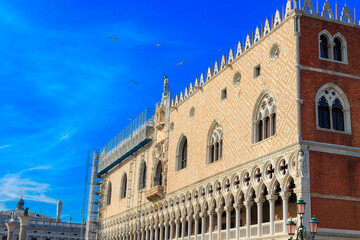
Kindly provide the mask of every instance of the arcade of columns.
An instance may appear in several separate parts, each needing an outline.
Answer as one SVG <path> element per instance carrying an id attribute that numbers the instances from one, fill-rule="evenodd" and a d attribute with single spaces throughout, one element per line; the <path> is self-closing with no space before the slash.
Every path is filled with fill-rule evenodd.
<path id="1" fill-rule="evenodd" d="M 302 186 L 304 182 L 308 182 L 307 171 L 305 175 L 299 171 L 299 145 L 294 145 L 286 149 L 239 167 L 239 169 L 232 170 L 206 180 L 191 189 L 186 189 L 170 194 L 163 200 L 153 203 L 144 204 L 138 209 L 134 208 L 111 218 L 101 221 L 100 232 L 102 239 L 117 240 L 167 240 L 171 239 L 182 240 L 210 240 L 227 239 L 237 239 L 255 237 L 286 236 L 286 224 L 288 219 L 297 217 L 295 201 L 301 197 L 308 201 L 310 191 Z"/>

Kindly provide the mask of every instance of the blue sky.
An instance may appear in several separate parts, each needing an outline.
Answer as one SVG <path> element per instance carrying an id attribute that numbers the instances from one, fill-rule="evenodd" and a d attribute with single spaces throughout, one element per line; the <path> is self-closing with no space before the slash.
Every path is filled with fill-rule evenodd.
<path id="1" fill-rule="evenodd" d="M 81 214 L 87 151 L 101 148 L 134 118 L 147 107 L 152 107 L 161 100 L 163 72 L 168 75 L 171 93 L 178 94 L 210 66 L 240 40 L 250 33 L 285 4 L 285 0 L 267 1 L 263 0 L 253 1 L 171 1 L 111 1 L 77 0 L 27 1 L 14 0 L 0 2 L 0 82 L 0 122 L 0 210 L 13 209 L 22 189 L 26 205 L 31 211 L 56 216 L 56 202 L 61 198 L 63 202 L 62 220 L 67 221 L 70 215 L 76 223 L 81 221 Z M 352 12 L 356 1 L 347 1 Z M 338 1 L 340 10 L 345 1 Z M 175 65 L 183 60 L 182 66 Z M 108 39 L 115 36 L 118 40 Z"/>

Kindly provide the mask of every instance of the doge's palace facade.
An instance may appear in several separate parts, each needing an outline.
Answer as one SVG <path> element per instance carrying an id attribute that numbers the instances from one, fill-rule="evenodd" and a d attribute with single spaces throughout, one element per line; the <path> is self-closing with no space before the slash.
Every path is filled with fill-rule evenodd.
<path id="1" fill-rule="evenodd" d="M 245 43 L 238 42 L 237 49 L 230 49 L 229 54 L 224 56 L 179 94 L 172 98 L 168 88 L 168 78 L 164 76 L 164 91 L 160 103 L 156 104 L 155 110 L 147 109 L 132 123 L 103 148 L 94 154 L 93 178 L 99 177 L 99 192 L 90 196 L 90 209 L 98 203 L 98 211 L 94 211 L 97 226 L 96 235 L 98 239 L 161 240 L 278 239 L 288 239 L 286 224 L 290 219 L 298 221 L 296 202 L 301 198 L 306 201 L 305 226 L 314 214 L 321 223 L 316 239 L 360 239 L 360 225 L 356 220 L 360 219 L 360 145 L 359 103 L 360 95 L 359 81 L 360 27 L 346 5 L 338 15 L 337 7 L 326 1 L 320 10 L 312 0 L 298 1 L 288 0 L 282 12 L 277 10 L 273 18 L 265 21 L 262 28 L 256 28 L 254 36 L 247 35 Z"/>

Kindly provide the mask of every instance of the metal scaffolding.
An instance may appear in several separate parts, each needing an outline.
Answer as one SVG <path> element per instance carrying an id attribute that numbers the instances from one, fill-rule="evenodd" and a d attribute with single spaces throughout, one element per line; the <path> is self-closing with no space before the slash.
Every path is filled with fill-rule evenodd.
<path id="1" fill-rule="evenodd" d="M 99 223 L 99 218 L 100 196 L 100 191 L 101 179 L 98 174 L 98 170 L 99 158 L 98 153 L 94 151 L 93 155 L 93 159 L 91 169 L 91 173 L 90 186 L 88 204 L 88 211 L 86 228 L 86 232 L 85 239 L 88 240 L 94 240 L 99 239 L 98 237 Z"/>

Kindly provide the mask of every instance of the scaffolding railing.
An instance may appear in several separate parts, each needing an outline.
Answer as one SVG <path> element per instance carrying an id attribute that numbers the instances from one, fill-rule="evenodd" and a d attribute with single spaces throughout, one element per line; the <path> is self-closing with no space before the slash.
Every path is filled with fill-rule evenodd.
<path id="1" fill-rule="evenodd" d="M 135 135 L 144 128 L 148 126 L 153 126 L 154 122 L 154 113 L 155 113 L 154 109 L 148 108 L 146 108 L 142 113 L 127 126 L 118 134 L 102 148 L 101 148 L 99 152 L 100 156 L 107 155 L 105 154 L 110 153 L 115 149 L 120 147 L 128 141 Z M 99 158 L 102 159 L 104 158 Z"/>

